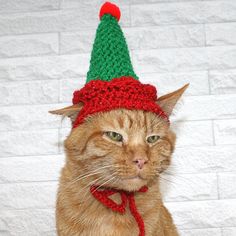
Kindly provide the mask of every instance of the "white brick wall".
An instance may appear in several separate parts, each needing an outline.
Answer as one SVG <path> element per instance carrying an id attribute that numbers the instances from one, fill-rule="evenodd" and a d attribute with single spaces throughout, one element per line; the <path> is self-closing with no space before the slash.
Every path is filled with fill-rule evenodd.
<path id="1" fill-rule="evenodd" d="M 177 113 L 172 118 L 174 128 L 178 134 L 177 148 L 173 160 L 173 164 L 169 171 L 173 175 L 165 175 L 171 182 L 163 183 L 162 188 L 166 204 L 172 213 L 182 236 L 236 236 L 236 77 L 236 0 L 116 0 L 122 10 L 121 22 L 129 45 L 134 66 L 142 81 L 155 84 L 158 88 L 160 96 L 190 82 L 190 87 L 185 96 L 183 104 L 178 105 Z M 83 85 L 89 64 L 89 58 L 94 35 L 98 24 L 98 9 L 103 0 L 23 0 L 0 0 L 0 155 L 0 236 L 55 236 L 54 206 L 59 172 L 64 160 L 62 142 L 70 130 L 68 121 L 61 123 L 60 118 L 47 113 L 48 110 L 62 107 L 71 103 L 72 92 Z"/>

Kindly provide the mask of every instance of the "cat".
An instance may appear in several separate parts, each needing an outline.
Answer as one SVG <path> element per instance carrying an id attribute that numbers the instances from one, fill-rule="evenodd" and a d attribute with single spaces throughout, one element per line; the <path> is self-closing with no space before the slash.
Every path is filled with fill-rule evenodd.
<path id="1" fill-rule="evenodd" d="M 74 128 L 64 142 L 64 146 L 66 154 L 66 162 L 61 172 L 59 187 L 57 196 L 56 213 L 56 222 L 57 232 L 59 236 L 136 236 L 140 235 L 136 220 L 132 215 L 130 209 L 126 205 L 126 211 L 122 214 L 114 211 L 105 206 L 94 197 L 91 191 L 91 186 L 95 186 L 96 190 L 115 189 L 118 191 L 133 192 L 137 210 L 141 216 L 143 220 L 145 228 L 145 236 L 177 236 L 179 235 L 170 214 L 163 204 L 159 187 L 160 175 L 170 164 L 172 154 L 175 146 L 176 136 L 167 121 L 153 113 L 141 110 L 130 110 L 121 108 L 105 112 L 100 112 L 92 115 L 86 118 L 85 122 Z M 188 84 L 180 89 L 166 95 L 160 97 L 156 102 L 168 116 L 170 116 L 177 102 L 188 86 Z M 72 125 L 84 104 L 80 103 L 72 106 L 49 112 L 56 114 L 69 117 L 71 119 Z M 121 203 L 121 195 L 117 192 L 109 197 L 117 204 Z M 148 186 L 148 191 L 144 192 L 137 192 L 144 186 Z"/>

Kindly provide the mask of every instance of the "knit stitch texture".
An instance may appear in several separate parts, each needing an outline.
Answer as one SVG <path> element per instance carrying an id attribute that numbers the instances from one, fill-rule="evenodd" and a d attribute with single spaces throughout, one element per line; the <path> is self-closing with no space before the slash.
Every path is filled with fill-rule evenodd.
<path id="1" fill-rule="evenodd" d="M 119 78 L 115 78 L 110 82 L 98 80 L 93 80 L 88 83 L 80 90 L 75 91 L 73 95 L 73 104 L 77 104 L 81 101 L 84 105 L 82 109 L 73 124 L 73 128 L 77 127 L 77 126 L 83 122 L 86 117 L 95 113 L 109 111 L 114 109 L 123 108 L 129 109 L 149 111 L 154 113 L 163 118 L 169 122 L 168 117 L 156 102 L 157 100 L 157 91 L 155 87 L 149 84 L 142 84 L 141 82 L 130 77 L 123 77 Z"/>
<path id="2" fill-rule="evenodd" d="M 101 21 L 97 29 L 95 40 L 92 51 L 89 70 L 87 74 L 87 78 L 86 83 L 92 80 L 99 79 L 105 81 L 110 81 L 114 78 L 118 78 L 122 76 L 130 76 L 134 78 L 134 79 L 138 79 L 137 75 L 134 73 L 129 54 L 127 45 L 122 31 L 118 23 L 116 18 L 108 14 L 102 15 Z"/>

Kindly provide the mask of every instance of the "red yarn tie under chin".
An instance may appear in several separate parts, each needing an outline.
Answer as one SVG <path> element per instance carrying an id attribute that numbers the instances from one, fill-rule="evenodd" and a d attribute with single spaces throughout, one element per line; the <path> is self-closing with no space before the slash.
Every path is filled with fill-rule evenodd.
<path id="1" fill-rule="evenodd" d="M 125 213 L 127 202 L 129 203 L 129 207 L 130 211 L 138 225 L 139 229 L 139 236 L 145 236 L 145 229 L 144 222 L 140 214 L 137 209 L 134 196 L 134 192 L 130 192 L 119 190 L 112 189 L 98 190 L 98 186 L 90 186 L 90 191 L 94 197 L 104 205 L 109 208 L 116 212 L 123 213 Z M 116 203 L 111 199 L 108 197 L 116 193 L 120 193 L 121 198 L 122 202 L 119 204 Z M 143 186 L 142 188 L 137 191 L 139 192 L 147 192 L 148 188 L 147 186 Z"/>

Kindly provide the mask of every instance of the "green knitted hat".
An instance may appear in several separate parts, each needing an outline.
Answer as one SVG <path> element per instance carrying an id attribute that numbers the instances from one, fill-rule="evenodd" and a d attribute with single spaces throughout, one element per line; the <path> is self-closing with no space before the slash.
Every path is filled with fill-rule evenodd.
<path id="1" fill-rule="evenodd" d="M 124 76 L 129 76 L 138 79 L 137 75 L 134 73 L 129 54 L 128 48 L 122 31 L 118 23 L 120 16 L 120 11 L 118 7 L 112 3 L 106 2 L 102 7 L 100 11 L 100 23 L 97 29 L 96 34 L 95 40 L 92 51 L 89 70 L 87 74 L 87 78 L 86 83 L 92 80 L 110 81 L 114 78 L 118 78 Z"/>

